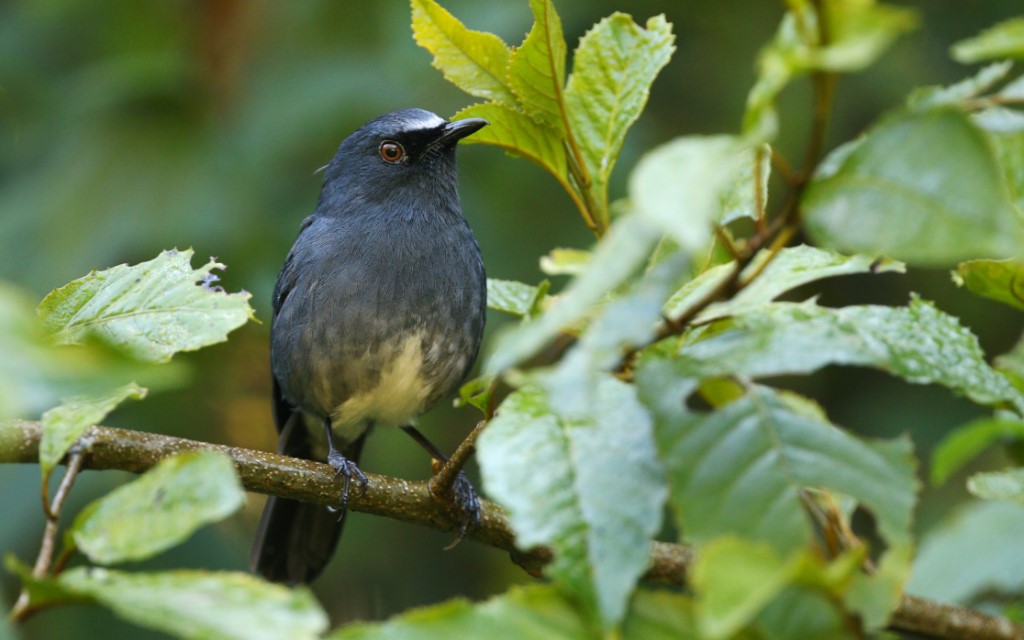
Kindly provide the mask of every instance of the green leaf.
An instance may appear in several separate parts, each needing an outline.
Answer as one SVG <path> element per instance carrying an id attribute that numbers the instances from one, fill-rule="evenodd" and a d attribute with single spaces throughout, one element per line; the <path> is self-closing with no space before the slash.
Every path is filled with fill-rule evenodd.
<path id="1" fill-rule="evenodd" d="M 770 545 L 727 535 L 713 540 L 699 549 L 688 580 L 696 593 L 698 624 L 703 632 L 702 639 L 733 638 L 736 632 L 745 628 L 755 630 L 759 639 L 784 640 L 852 639 L 851 620 L 846 619 L 838 603 L 849 597 L 851 583 L 862 575 L 863 552 L 847 552 L 826 565 L 816 551 L 804 550 L 783 557 Z M 897 601 L 900 594 L 895 592 L 889 603 Z"/>
<path id="2" fill-rule="evenodd" d="M 984 130 L 995 153 L 996 160 L 1000 167 L 1004 183 L 1010 197 L 1018 212 L 1020 219 L 1024 219 L 1024 113 L 1007 109 L 991 108 L 973 115 L 972 121 Z M 1019 251 L 1014 257 L 1020 257 Z M 1024 101 L 1024 95 L 1019 99 Z"/>
<path id="3" fill-rule="evenodd" d="M 61 405 L 45 412 L 42 417 L 42 425 L 43 431 L 39 450 L 40 466 L 44 477 L 46 477 L 88 428 L 97 424 L 119 405 L 128 399 L 140 400 L 146 396 L 147 390 L 132 382 L 101 396 L 80 396 L 63 400 Z"/>
<path id="4" fill-rule="evenodd" d="M 747 625 L 793 578 L 795 565 L 783 559 L 771 545 L 748 541 L 732 536 L 724 536 L 701 547 L 688 578 L 697 595 L 698 623 L 704 639 L 713 640 L 728 638 Z"/>
<path id="5" fill-rule="evenodd" d="M 485 375 L 473 379 L 460 386 L 459 395 L 455 402 L 456 407 L 468 405 L 474 406 L 486 415 L 490 409 L 492 395 L 494 390 L 494 377 Z"/>
<path id="6" fill-rule="evenodd" d="M 534 18 L 534 24 L 521 46 L 513 51 L 510 58 L 508 78 L 510 87 L 515 94 L 522 109 L 532 118 L 554 129 L 560 136 L 564 135 L 564 107 L 562 93 L 565 82 L 566 45 L 562 32 L 561 21 L 551 0 L 531 0 L 530 5 Z"/>
<path id="7" fill-rule="evenodd" d="M 915 110 L 926 110 L 942 106 L 955 106 L 962 105 L 966 101 L 981 95 L 1005 77 L 1013 66 L 1008 60 L 986 66 L 975 75 L 948 86 L 933 86 L 917 88 L 910 95 L 907 100 L 908 107 Z"/>
<path id="8" fill-rule="evenodd" d="M 513 154 L 527 158 L 548 172 L 568 189 L 566 157 L 561 134 L 556 130 L 546 125 L 535 122 L 524 113 L 513 108 L 498 103 L 484 103 L 466 107 L 453 116 L 453 120 L 475 117 L 485 118 L 490 124 L 463 142 L 488 144 L 500 147 Z"/>
<path id="9" fill-rule="evenodd" d="M 243 506 L 245 497 L 233 463 L 226 455 L 212 451 L 197 451 L 179 454 L 161 461 L 157 466 L 134 481 L 122 486 L 92 503 L 79 514 L 68 532 L 76 546 L 94 562 L 107 565 L 128 561 L 145 559 L 180 543 L 202 526 L 222 519 Z"/>
<path id="10" fill-rule="evenodd" d="M 861 144 L 846 152 L 843 161 L 829 164 L 835 171 L 819 171 L 801 200 L 809 233 L 819 243 L 852 252 L 883 253 L 921 266 L 940 266 L 968 258 L 1015 256 L 1024 240 L 1024 229 L 1000 177 L 1001 173 L 986 137 L 962 112 L 952 109 L 938 109 L 925 112 L 902 113 L 888 118 L 871 130 Z"/>
<path id="11" fill-rule="evenodd" d="M 1020 412 L 1024 411 L 1024 398 L 1007 380 L 988 365 L 976 338 L 955 319 L 915 296 L 908 307 L 852 306 L 836 309 L 821 307 L 811 303 L 772 303 L 749 313 L 738 314 L 716 327 L 722 330 L 700 341 L 701 332 L 695 333 L 681 349 L 680 368 L 700 377 L 742 375 L 755 378 L 810 373 L 831 364 L 875 367 L 915 384 L 940 384 L 983 405 L 1011 404 Z"/>
<path id="12" fill-rule="evenodd" d="M 1015 419 L 986 417 L 975 420 L 957 429 L 943 439 L 932 452 L 930 479 L 931 483 L 936 486 L 944 484 L 950 476 L 976 457 L 985 449 L 1006 439 L 1024 440 L 1024 422 Z"/>
<path id="13" fill-rule="evenodd" d="M 621 285 L 643 265 L 658 238 L 656 233 L 648 224 L 634 216 L 626 216 L 616 220 L 598 244 L 593 255 L 591 267 L 571 282 L 563 294 L 535 320 L 517 326 L 499 336 L 493 352 L 485 365 L 485 372 L 497 374 L 534 355 L 561 332 L 591 313 L 595 305 L 603 301 L 608 294 Z"/>
<path id="14" fill-rule="evenodd" d="M 767 304 L 786 292 L 814 281 L 832 277 L 864 273 L 905 273 L 905 265 L 897 261 L 861 255 L 845 256 L 830 250 L 802 245 L 783 249 L 772 259 L 772 251 L 766 250 L 759 252 L 739 277 L 741 282 L 750 283 L 728 301 L 713 303 L 696 317 L 699 322 L 754 310 Z M 671 300 L 684 309 L 693 298 L 677 294 Z M 713 281 L 718 281 L 719 273 L 708 277 Z"/>
<path id="15" fill-rule="evenodd" d="M 190 264 L 193 251 L 169 250 L 152 260 L 132 266 L 122 265 L 101 271 L 95 271 L 52 292 L 40 303 L 38 313 L 45 327 L 64 343 L 79 343 L 88 335 L 97 335 L 141 360 L 164 362 L 180 351 L 189 351 L 226 340 L 227 333 L 254 317 L 248 301 L 252 294 L 245 292 L 229 294 L 213 284 L 219 279 L 212 272 L 226 267 L 212 260 L 201 268 L 193 270 Z"/>
<path id="16" fill-rule="evenodd" d="M 1003 471 L 979 473 L 968 478 L 967 487 L 972 494 L 987 500 L 994 500 L 1011 501 L 1024 506 L 1024 469 L 1017 468 Z"/>
<path id="17" fill-rule="evenodd" d="M 1019 58 L 1024 57 L 1024 15 L 1003 21 L 985 30 L 978 35 L 958 42 L 951 49 L 951 54 L 957 61 L 966 64 L 997 58 Z"/>
<path id="18" fill-rule="evenodd" d="M 492 278 L 487 279 L 487 303 L 489 308 L 520 317 L 532 316 L 544 302 L 550 283 L 545 280 L 538 287 L 519 282 Z"/>
<path id="19" fill-rule="evenodd" d="M 433 0 L 411 0 L 413 36 L 417 44 L 433 54 L 433 66 L 441 71 L 446 79 L 470 95 L 515 107 L 517 100 L 507 82 L 511 50 L 497 35 L 468 29 L 450 13 Z"/>
<path id="20" fill-rule="evenodd" d="M 607 210 L 607 184 L 629 129 L 638 118 L 646 103 L 650 87 L 658 73 L 668 62 L 674 50 L 671 26 L 662 15 L 650 18 L 643 29 L 629 15 L 617 12 L 600 21 L 582 37 L 574 55 L 573 72 L 568 82 L 564 98 L 572 131 L 602 208 Z"/>
<path id="21" fill-rule="evenodd" d="M 713 266 L 686 283 L 671 296 L 664 305 L 663 314 L 668 318 L 677 318 L 690 313 L 724 285 L 732 275 L 735 268 L 735 262 Z"/>
<path id="22" fill-rule="evenodd" d="M 181 366 L 156 367 L 133 360 L 102 342 L 89 340 L 88 344 L 66 346 L 53 344 L 53 339 L 39 325 L 34 313 L 34 302 L 29 296 L 9 285 L 0 281 L 0 402 L 0 419 L 36 417 L 60 402 L 60 398 L 75 396 L 108 394 L 111 389 L 134 379 L 144 380 L 147 385 L 165 388 L 181 382 L 183 375 Z"/>
<path id="23" fill-rule="evenodd" d="M 748 94 L 746 109 L 743 120 L 743 132 L 749 139 L 762 142 L 773 139 L 778 131 L 778 117 L 774 107 L 775 100 L 789 81 L 806 67 L 806 48 L 804 44 L 804 37 L 798 28 L 796 15 L 791 11 L 784 15 L 771 42 L 762 49 L 758 56 L 758 78 Z"/>
<path id="24" fill-rule="evenodd" d="M 593 637 L 593 630 L 581 616 L 574 604 L 549 585 L 531 585 L 525 587 L 515 586 L 505 593 L 478 604 L 459 599 L 406 612 L 383 623 L 359 623 L 347 625 L 328 636 L 328 640 L 434 640 L 438 638 L 487 638 L 491 640 L 577 640 Z M 639 591 L 633 600 L 621 636 L 624 640 L 672 640 L 694 637 L 688 600 L 677 594 L 652 591 Z"/>
<path id="25" fill-rule="evenodd" d="M 1020 554 L 1020 532 L 1024 530 L 1024 510 L 1019 505 L 1002 502 L 974 502 L 962 506 L 950 514 L 939 526 L 932 529 L 924 538 L 914 563 L 912 577 L 906 589 L 909 593 L 946 602 L 969 605 L 975 597 L 994 592 L 1007 594 L 1016 597 L 1024 587 L 1024 554 Z"/>
<path id="26" fill-rule="evenodd" d="M 723 226 L 742 218 L 756 220 L 763 216 L 768 200 L 768 183 L 771 171 L 771 150 L 770 145 L 764 144 L 750 151 L 749 164 L 733 175 L 732 179 L 720 194 L 717 209 L 721 213 L 717 222 Z"/>
<path id="27" fill-rule="evenodd" d="M 1024 310 L 1024 262 L 1012 260 L 974 260 L 960 264 L 954 274 L 954 281 L 959 286 L 965 286 L 975 294 L 1004 303 L 1020 310 Z"/>
<path id="28" fill-rule="evenodd" d="M 851 2 L 844 0 L 831 0 L 825 4 L 825 13 L 828 23 L 829 43 L 825 46 L 811 50 L 808 63 L 811 68 L 842 72 L 859 71 L 874 63 L 889 47 L 898 36 L 913 29 L 917 22 L 915 12 L 910 9 L 877 3 L 872 0 Z"/>
<path id="29" fill-rule="evenodd" d="M 824 3 L 829 43 L 823 46 L 820 38 L 819 17 L 811 3 L 790 3 L 791 10 L 785 14 L 771 42 L 763 48 L 758 57 L 758 78 L 748 95 L 742 130 L 750 140 L 769 141 L 777 134 L 778 120 L 774 105 L 776 98 L 791 80 L 813 70 L 837 72 L 858 71 L 875 62 L 899 35 L 913 28 L 917 24 L 914 12 L 904 8 L 878 4 L 872 0 L 853 2 L 832 0 Z"/>
<path id="30" fill-rule="evenodd" d="M 539 378 L 552 400 L 552 406 L 558 415 L 570 419 L 586 417 L 598 401 L 601 377 L 622 361 L 623 355 L 630 349 L 650 343 L 654 338 L 662 316 L 663 301 L 678 284 L 680 274 L 685 273 L 688 257 L 685 252 L 677 251 L 662 260 L 631 284 L 628 290 L 604 306 L 586 328 L 578 340 L 551 370 L 540 374 Z"/>
<path id="31" fill-rule="evenodd" d="M 506 508 L 519 548 L 528 549 L 542 544 L 553 549 L 554 559 L 545 572 L 562 591 L 581 601 L 590 616 L 607 629 L 618 625 L 625 615 L 630 594 L 647 565 L 651 538 L 659 530 L 665 493 L 662 471 L 656 460 L 649 417 L 636 400 L 634 387 L 610 377 L 603 377 L 595 395 L 597 404 L 586 420 L 563 421 L 551 413 L 550 400 L 540 388 L 525 387 L 508 396 L 480 438 L 478 458 L 487 492 Z"/>
<path id="32" fill-rule="evenodd" d="M 584 272 L 589 265 L 593 254 L 589 251 L 570 248 L 554 248 L 546 255 L 540 258 L 540 270 L 548 275 L 566 275 L 577 276 Z"/>
<path id="33" fill-rule="evenodd" d="M 907 542 L 890 548 L 881 558 L 874 574 L 858 573 L 853 576 L 844 600 L 847 607 L 851 612 L 857 614 L 865 627 L 870 630 L 879 630 L 886 625 L 904 594 L 905 586 L 911 575 L 911 565 L 913 558 L 913 546 Z"/>
<path id="34" fill-rule="evenodd" d="M 723 217 L 722 204 L 729 187 L 753 165 L 753 152 L 734 136 L 684 136 L 658 147 L 644 155 L 637 164 L 629 180 L 630 197 L 635 213 L 667 232 L 680 246 L 692 252 L 704 251 L 711 238 L 713 223 Z"/>
<path id="35" fill-rule="evenodd" d="M 758 616 L 754 624 L 759 633 L 758 640 L 818 640 L 825 638 L 832 640 L 854 640 L 865 637 L 859 628 L 846 618 L 833 598 L 819 590 L 798 585 L 792 585 L 782 590 L 765 608 Z"/>
<path id="36" fill-rule="evenodd" d="M 622 634 L 623 640 L 677 640 L 697 637 L 697 632 L 693 618 L 692 601 L 683 595 L 666 591 L 641 590 L 636 591 L 630 603 L 630 610 L 623 624 Z"/>
<path id="37" fill-rule="evenodd" d="M 1024 336 L 1022 336 L 1010 351 L 995 358 L 993 363 L 997 370 L 1004 375 L 1019 392 L 1024 393 Z"/>
<path id="38" fill-rule="evenodd" d="M 22 589 L 27 592 L 30 605 L 34 607 L 60 603 L 79 602 L 85 602 L 89 600 L 70 592 L 55 581 L 46 577 L 37 578 L 33 575 L 32 568 L 24 564 L 12 553 L 8 552 L 4 558 L 4 564 L 7 572 L 17 576 L 21 583 Z"/>
<path id="39" fill-rule="evenodd" d="M 874 513 L 882 536 L 892 545 L 909 543 L 911 517 L 917 488 L 909 440 L 865 443 L 819 418 L 795 411 L 782 397 L 768 387 L 752 386 L 745 396 L 712 412 L 702 413 L 689 410 L 684 402 L 696 385 L 681 363 L 651 356 L 643 361 L 637 378 L 641 398 L 655 416 L 655 435 L 670 481 L 670 497 L 682 531 L 698 545 L 724 533 L 736 533 L 769 543 L 783 555 L 806 546 L 813 538 L 813 528 L 801 505 L 800 491 L 807 486 L 848 494 Z"/>
<path id="40" fill-rule="evenodd" d="M 905 265 L 897 261 L 860 255 L 844 256 L 833 251 L 801 245 L 782 249 L 775 255 L 769 250 L 760 251 L 740 275 L 739 281 L 750 283 L 728 301 L 713 303 L 696 316 L 699 321 L 705 321 L 755 309 L 768 303 L 789 290 L 825 278 L 863 273 L 905 273 Z M 688 313 L 726 282 L 735 268 L 735 261 L 712 267 L 687 283 L 673 294 L 665 304 L 663 312 L 666 317 L 676 318 Z"/>
<path id="41" fill-rule="evenodd" d="M 73 594 L 91 598 L 114 611 L 119 617 L 144 627 L 159 630 L 179 638 L 202 640 L 278 640 L 285 637 L 291 640 L 316 639 L 327 627 L 327 617 L 310 591 L 305 588 L 292 589 L 269 583 L 249 574 L 180 570 L 155 573 L 128 573 L 98 568 L 81 567 L 67 571 L 56 580 L 59 585 Z"/>

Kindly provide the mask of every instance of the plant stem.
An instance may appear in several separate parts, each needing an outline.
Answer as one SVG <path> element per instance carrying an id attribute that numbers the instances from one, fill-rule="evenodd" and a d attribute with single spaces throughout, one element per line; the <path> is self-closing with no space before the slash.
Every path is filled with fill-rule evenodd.
<path id="1" fill-rule="evenodd" d="M 430 480 L 431 485 L 430 489 L 433 494 L 445 495 L 450 492 L 458 474 L 463 468 L 475 451 L 475 441 L 488 422 L 482 419 L 459 445 L 449 458 L 444 462 Z"/>
<path id="2" fill-rule="evenodd" d="M 84 457 L 82 451 L 74 451 L 68 455 L 67 468 L 55 494 L 52 503 L 45 508 L 46 521 L 40 549 L 32 573 L 33 577 L 41 578 L 47 575 L 50 570 L 55 549 L 60 515 L 65 502 L 84 462 Z M 22 621 L 31 614 L 29 595 L 27 588 L 23 588 L 10 614 L 11 618 L 16 621 Z M 62 563 L 66 562 L 65 558 Z"/>

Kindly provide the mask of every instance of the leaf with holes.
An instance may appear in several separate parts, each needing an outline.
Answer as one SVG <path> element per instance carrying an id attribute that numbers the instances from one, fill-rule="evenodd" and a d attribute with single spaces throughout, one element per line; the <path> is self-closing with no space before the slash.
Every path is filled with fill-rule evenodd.
<path id="1" fill-rule="evenodd" d="M 169 250 L 152 260 L 132 266 L 122 265 L 92 273 L 51 292 L 39 305 L 38 313 L 43 325 L 63 343 L 79 343 L 89 335 L 95 335 L 141 360 L 165 363 L 178 351 L 191 351 L 226 340 L 228 333 L 253 318 L 253 311 L 248 302 L 252 295 L 247 292 L 227 293 L 215 283 L 219 279 L 212 271 L 227 268 L 213 260 L 198 269 L 191 268 L 192 251 Z"/>

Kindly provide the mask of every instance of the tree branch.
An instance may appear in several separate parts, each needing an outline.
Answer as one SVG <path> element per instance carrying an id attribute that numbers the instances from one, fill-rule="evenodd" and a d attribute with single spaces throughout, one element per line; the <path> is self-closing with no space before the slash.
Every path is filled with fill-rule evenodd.
<path id="1" fill-rule="evenodd" d="M 329 465 L 267 452 L 207 443 L 157 434 L 102 427 L 91 427 L 82 438 L 76 450 L 81 456 L 83 469 L 115 469 L 138 473 L 146 471 L 168 456 L 185 451 L 211 450 L 223 452 L 234 460 L 242 483 L 247 490 L 326 505 L 338 504 L 340 488 Z M 939 603 L 905 595 L 892 619 L 891 628 L 946 639 L 970 637 L 976 640 L 1024 640 L 1024 626 L 973 610 Z M 349 509 L 382 516 L 445 531 L 456 531 L 460 524 L 449 516 L 444 505 L 430 497 L 426 481 L 414 482 L 367 472 L 367 492 L 350 496 Z M 533 575 L 538 575 L 551 556 L 549 549 L 540 549 L 525 553 L 516 550 L 512 531 L 500 507 L 481 499 L 482 515 L 481 526 L 467 536 L 480 542 L 509 552 L 514 560 Z M 0 463 L 37 463 L 42 428 L 39 422 L 17 421 L 0 427 Z M 649 568 L 644 577 L 647 581 L 682 585 L 694 557 L 693 550 L 682 545 L 654 542 L 652 548 Z"/>

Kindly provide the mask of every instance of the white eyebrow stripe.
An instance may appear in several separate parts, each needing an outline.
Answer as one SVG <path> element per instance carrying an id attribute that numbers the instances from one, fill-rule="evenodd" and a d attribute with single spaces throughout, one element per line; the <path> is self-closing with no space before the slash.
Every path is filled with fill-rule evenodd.
<path id="1" fill-rule="evenodd" d="M 422 118 L 404 120 L 405 130 L 410 131 L 429 130 L 436 129 L 446 124 L 446 121 L 437 115 L 424 113 Z"/>

